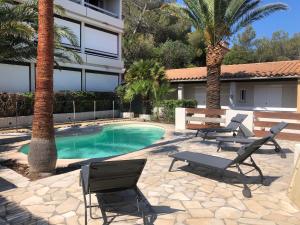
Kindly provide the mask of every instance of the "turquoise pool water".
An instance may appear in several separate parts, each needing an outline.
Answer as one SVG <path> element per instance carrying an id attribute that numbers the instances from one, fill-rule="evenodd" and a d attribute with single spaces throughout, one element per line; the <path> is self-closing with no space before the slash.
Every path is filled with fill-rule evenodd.
<path id="1" fill-rule="evenodd" d="M 139 150 L 152 144 L 162 138 L 164 134 L 164 129 L 156 126 L 142 125 L 135 124 L 133 125 L 109 125 L 105 126 L 102 130 L 96 133 L 85 135 L 80 135 L 64 137 L 56 137 L 56 143 L 58 154 L 58 159 L 70 159 L 93 158 L 99 158 L 106 157 L 115 156 L 132 152 Z M 25 145 L 25 146 L 21 148 L 21 152 L 27 154 L 29 150 L 29 145 Z"/>

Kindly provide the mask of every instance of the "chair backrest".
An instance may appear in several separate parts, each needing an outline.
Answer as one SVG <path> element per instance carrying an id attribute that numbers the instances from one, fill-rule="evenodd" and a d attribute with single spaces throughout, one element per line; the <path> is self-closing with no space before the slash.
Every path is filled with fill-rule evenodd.
<path id="1" fill-rule="evenodd" d="M 274 135 L 272 136 L 275 136 L 279 133 L 286 127 L 288 126 L 288 123 L 284 122 L 281 122 L 276 125 L 272 127 L 271 126 L 270 133 Z"/>
<path id="2" fill-rule="evenodd" d="M 237 164 L 239 164 L 243 162 L 249 157 L 263 145 L 267 143 L 271 138 L 272 136 L 270 135 L 268 136 L 267 136 L 257 140 L 250 144 L 243 146 L 239 149 L 237 153 L 238 155 L 232 162 L 230 165 Z"/>
<path id="3" fill-rule="evenodd" d="M 92 162 L 89 166 L 89 173 L 88 188 L 90 193 L 101 192 L 107 192 L 126 189 L 133 188 L 136 186 L 140 176 L 146 163 L 146 159 L 136 159 L 132 160 L 111 161 L 99 162 Z"/>
<path id="4" fill-rule="evenodd" d="M 233 130 L 237 130 L 242 123 L 247 117 L 247 115 L 245 114 L 237 114 L 237 115 L 231 118 L 231 122 L 225 127 Z"/>

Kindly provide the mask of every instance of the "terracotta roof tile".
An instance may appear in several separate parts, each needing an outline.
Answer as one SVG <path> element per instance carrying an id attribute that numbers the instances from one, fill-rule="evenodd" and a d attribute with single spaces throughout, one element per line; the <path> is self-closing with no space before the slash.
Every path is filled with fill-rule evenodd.
<path id="1" fill-rule="evenodd" d="M 269 78 L 296 77 L 300 77 L 300 60 L 295 60 L 291 61 L 268 62 L 262 63 L 245 64 L 231 65 L 222 65 L 221 72 L 222 70 L 221 79 L 239 79 L 262 78 L 260 79 Z M 167 70 L 166 73 L 168 80 L 174 81 L 179 80 L 202 80 L 206 79 L 206 67 L 197 67 L 193 68 L 188 68 Z"/>

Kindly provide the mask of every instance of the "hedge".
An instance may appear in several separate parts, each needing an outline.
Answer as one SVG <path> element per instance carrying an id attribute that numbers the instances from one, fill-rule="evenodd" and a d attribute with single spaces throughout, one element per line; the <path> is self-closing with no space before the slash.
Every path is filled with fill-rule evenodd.
<path id="1" fill-rule="evenodd" d="M 162 119 L 166 122 L 175 122 L 175 110 L 177 107 L 188 108 L 196 108 L 197 106 L 197 102 L 196 100 L 188 99 L 186 100 L 165 100 L 161 102 L 159 106 L 162 108 Z"/>
<path id="2" fill-rule="evenodd" d="M 118 109 L 119 107 L 119 101 L 115 94 L 110 92 L 59 92 L 54 94 L 54 113 L 68 113 L 73 112 L 73 101 L 75 102 L 75 106 L 76 112 L 85 112 L 94 110 L 94 101 L 96 101 L 96 111 L 109 110 L 113 108 L 113 101 L 115 101 L 115 108 Z M 34 93 L 12 94 L 4 93 L 0 93 L 0 117 L 12 117 L 17 115 L 20 116 L 27 116 L 33 114 L 34 98 Z"/>

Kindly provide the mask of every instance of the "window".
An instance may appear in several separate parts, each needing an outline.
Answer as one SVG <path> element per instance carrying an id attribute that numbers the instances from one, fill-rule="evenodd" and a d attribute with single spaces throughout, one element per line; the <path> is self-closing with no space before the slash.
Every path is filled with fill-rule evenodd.
<path id="1" fill-rule="evenodd" d="M 246 90 L 245 89 L 241 89 L 240 92 L 239 102 L 244 103 L 246 102 Z"/>
<path id="2" fill-rule="evenodd" d="M 102 0 L 87 0 L 88 3 L 95 6 L 100 8 L 104 8 L 104 1 Z"/>

